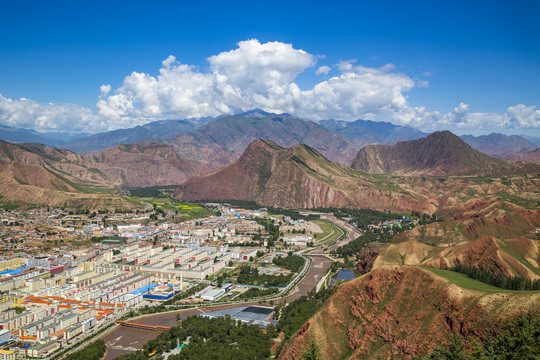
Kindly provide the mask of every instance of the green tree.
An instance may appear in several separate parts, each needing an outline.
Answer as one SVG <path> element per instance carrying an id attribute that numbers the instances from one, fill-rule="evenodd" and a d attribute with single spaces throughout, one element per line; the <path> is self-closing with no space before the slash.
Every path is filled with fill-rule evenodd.
<path id="1" fill-rule="evenodd" d="M 434 349 L 432 353 L 428 358 L 428 360 L 468 360 L 464 352 L 464 341 L 458 334 L 454 333 L 450 339 L 450 342 L 446 346 Z"/>
<path id="2" fill-rule="evenodd" d="M 319 349 L 315 341 L 312 341 L 309 348 L 304 352 L 303 351 L 301 359 L 304 360 L 322 360 L 322 358 L 319 353 Z"/>

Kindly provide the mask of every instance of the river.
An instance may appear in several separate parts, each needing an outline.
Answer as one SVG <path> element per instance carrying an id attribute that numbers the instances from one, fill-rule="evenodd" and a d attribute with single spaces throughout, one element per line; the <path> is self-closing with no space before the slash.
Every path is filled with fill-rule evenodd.
<path id="1" fill-rule="evenodd" d="M 142 348 L 145 343 L 158 336 L 160 332 L 130 328 L 122 326 L 117 326 L 116 329 L 107 334 L 102 337 L 107 346 L 107 352 L 104 360 L 111 360 L 120 355 L 132 352 Z M 182 320 L 192 315 L 197 315 L 206 312 L 214 311 L 253 304 L 258 304 L 258 302 L 248 302 L 238 304 L 220 305 L 182 310 L 168 313 L 154 314 L 139 318 L 132 322 L 150 325 L 158 325 L 170 327 L 179 325 Z M 302 279 L 294 290 L 286 297 L 274 300 L 274 302 L 290 302 L 295 300 L 306 294 L 313 289 L 331 264 L 331 260 L 323 256 L 310 256 L 313 260 L 306 276 Z M 180 321 L 177 321 L 177 314 L 180 314 Z"/>

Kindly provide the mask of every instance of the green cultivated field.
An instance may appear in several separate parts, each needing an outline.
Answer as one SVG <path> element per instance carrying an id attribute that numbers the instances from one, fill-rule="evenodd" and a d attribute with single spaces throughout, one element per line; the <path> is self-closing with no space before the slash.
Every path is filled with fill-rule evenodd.
<path id="1" fill-rule="evenodd" d="M 11 204 L 8 204 L 4 205 L 0 205 L 0 208 L 6 210 L 14 210 L 20 207 L 22 205 Z"/>
<path id="2" fill-rule="evenodd" d="M 324 233 L 317 233 L 316 245 L 331 245 L 341 237 L 345 232 L 340 228 L 332 223 L 325 220 L 313 220 L 313 222 L 319 226 Z"/>
<path id="3" fill-rule="evenodd" d="M 168 198 L 148 197 L 141 198 L 135 197 L 124 197 L 129 201 L 140 207 L 142 207 L 148 204 L 164 211 L 172 210 L 179 213 L 175 216 L 175 220 L 184 221 L 207 217 L 215 214 L 202 205 L 198 204 L 187 204 L 180 203 L 173 199 Z"/>

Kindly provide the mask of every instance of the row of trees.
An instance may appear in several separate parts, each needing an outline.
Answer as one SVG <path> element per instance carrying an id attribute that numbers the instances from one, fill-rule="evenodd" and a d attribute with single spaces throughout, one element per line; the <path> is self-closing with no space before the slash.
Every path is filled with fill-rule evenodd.
<path id="1" fill-rule="evenodd" d="M 368 209 L 358 209 L 336 208 L 330 207 L 328 208 L 318 208 L 315 210 L 322 212 L 332 212 L 334 216 L 341 219 L 346 218 L 350 218 L 350 223 L 354 223 L 360 228 L 366 228 L 369 224 L 376 223 L 383 221 L 398 219 L 402 219 L 402 214 L 393 213 L 389 212 L 384 212 Z"/>
<path id="2" fill-rule="evenodd" d="M 68 355 L 64 358 L 67 360 L 100 360 L 104 356 L 106 349 L 106 345 L 104 340 L 100 339 L 88 345 L 82 349 L 78 351 Z"/>
<path id="3" fill-rule="evenodd" d="M 464 274 L 471 278 L 502 289 L 513 290 L 540 290 L 540 279 L 532 280 L 528 278 L 518 277 L 507 277 L 500 273 L 496 274 L 490 271 L 478 268 L 474 266 L 470 266 L 459 264 L 449 270 Z"/>
<path id="4" fill-rule="evenodd" d="M 378 241 L 376 242 L 389 243 L 394 235 L 399 232 L 404 231 L 398 227 L 394 227 L 391 234 L 388 229 L 380 229 L 372 231 L 368 231 L 364 234 L 358 237 L 354 240 L 347 244 L 332 251 L 333 254 L 338 256 L 344 258 L 348 256 L 356 257 L 359 251 L 361 251 L 368 243 Z"/>
<path id="5" fill-rule="evenodd" d="M 371 232 L 366 232 L 366 233 L 358 237 L 354 240 L 343 246 L 339 247 L 335 250 L 332 253 L 340 257 L 355 256 L 361 250 L 369 243 L 378 240 L 376 235 Z"/>
<path id="6" fill-rule="evenodd" d="M 259 274 L 257 267 L 244 266 L 239 269 L 240 271 L 236 281 L 240 284 L 257 285 L 269 287 L 284 287 L 291 281 L 292 277 L 292 273 L 286 276 L 281 274 L 277 276 L 263 274 Z"/>
<path id="7" fill-rule="evenodd" d="M 516 319 L 508 321 L 504 324 L 502 332 L 496 336 L 489 336 L 484 339 L 478 337 L 470 336 L 464 339 L 456 333 L 451 337 L 449 343 L 434 350 L 431 355 L 426 357 L 425 360 L 465 360 L 480 359 L 501 360 L 514 359 L 518 360 L 533 359 L 540 359 L 540 314 L 525 314 Z"/>
<path id="8" fill-rule="evenodd" d="M 146 198 L 150 197 L 157 198 L 169 198 L 172 193 L 173 193 L 177 186 L 170 186 L 157 186 L 138 188 L 126 188 L 129 192 L 131 196 L 135 197 Z"/>
<path id="9" fill-rule="evenodd" d="M 284 339 L 279 347 L 278 346 L 276 357 L 277 358 L 283 346 L 291 336 L 295 335 L 300 329 L 321 307 L 330 296 L 334 293 L 335 289 L 333 287 L 328 289 L 321 289 L 318 293 L 314 290 L 310 291 L 307 296 L 303 296 L 284 307 L 281 303 L 275 307 L 276 314 L 279 316 L 277 327 L 277 331 L 279 332 L 283 331 L 285 335 Z"/>
<path id="10" fill-rule="evenodd" d="M 270 341 L 277 334 L 271 325 L 265 334 L 257 325 L 248 325 L 234 320 L 229 317 L 211 319 L 206 317 L 192 316 L 182 322 L 182 325 L 163 332 L 154 339 L 144 345 L 143 349 L 131 354 L 121 355 L 117 360 L 148 360 L 148 355 L 156 351 L 157 356 L 168 350 L 174 349 L 177 345 L 177 338 L 181 344 L 190 337 L 189 342 L 184 346 L 179 354 L 169 355 L 168 360 L 192 360 L 221 359 L 225 360 L 248 359 L 267 359 L 270 355 Z"/>
<path id="11" fill-rule="evenodd" d="M 274 244 L 282 234 L 280 232 L 280 226 L 276 224 L 274 220 L 268 219 L 259 218 L 255 218 L 255 221 L 259 224 L 263 226 L 264 226 L 265 230 L 269 235 L 268 243 L 268 247 L 270 247 L 274 246 Z M 255 241 L 255 236 L 254 239 Z"/>
<path id="12" fill-rule="evenodd" d="M 241 294 L 235 299 L 240 300 L 244 300 L 254 298 L 276 294 L 279 292 L 279 289 L 275 288 L 262 289 L 258 288 L 249 288 L 248 290 Z"/>
<path id="13" fill-rule="evenodd" d="M 289 252 L 288 256 L 284 257 L 278 256 L 273 259 L 273 263 L 278 266 L 285 268 L 293 272 L 298 272 L 304 265 L 305 260 L 300 256 L 296 255 L 295 255 L 291 252 Z"/>

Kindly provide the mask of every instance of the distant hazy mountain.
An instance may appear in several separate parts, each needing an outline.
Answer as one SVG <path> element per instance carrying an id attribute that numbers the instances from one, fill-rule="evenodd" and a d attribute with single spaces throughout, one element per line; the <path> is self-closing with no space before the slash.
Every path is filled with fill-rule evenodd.
<path id="1" fill-rule="evenodd" d="M 193 131 L 199 127 L 201 123 L 204 123 L 209 119 L 205 118 L 200 120 L 200 122 L 193 120 L 166 120 L 156 121 L 145 125 L 127 129 L 121 129 L 110 131 L 72 140 L 64 144 L 64 147 L 77 153 L 84 154 L 97 153 L 103 150 L 114 147 L 119 144 L 125 144 L 134 143 L 144 139 L 153 138 L 160 139 L 175 136 Z M 208 118 L 212 120 L 215 118 Z"/>
<path id="2" fill-rule="evenodd" d="M 529 141 L 537 146 L 540 146 L 540 137 L 536 137 L 523 134 L 520 136 L 522 137 Z"/>
<path id="3" fill-rule="evenodd" d="M 170 144 L 181 157 L 211 164 L 211 167 L 216 167 L 230 163 L 238 158 L 251 142 L 258 139 L 270 140 L 283 147 L 289 147 L 303 143 L 316 149 L 329 159 L 346 165 L 350 164 L 359 148 L 355 146 L 342 137 L 322 126 L 311 121 L 303 120 L 287 114 L 271 114 L 258 109 L 245 113 L 232 116 L 227 116 L 209 123 L 190 133 L 162 140 L 160 142 Z M 153 139 L 143 141 L 147 143 L 154 141 Z"/>
<path id="4" fill-rule="evenodd" d="M 40 143 L 44 145 L 55 147 L 61 147 L 65 142 L 56 138 L 54 138 L 50 135 L 41 134 L 33 130 L 29 130 L 25 129 L 15 128 L 3 125 L 0 125 L 0 140 L 2 140 L 14 143 Z"/>
<path id="5" fill-rule="evenodd" d="M 416 175 L 425 175 L 442 176 L 473 173 L 485 175 L 499 172 L 502 169 L 510 168 L 509 164 L 502 160 L 487 155 L 474 149 L 457 136 L 448 131 L 434 133 L 422 139 L 400 142 L 393 146 L 385 145 L 372 145 L 364 147 L 359 151 L 352 164 L 353 168 L 370 173 L 381 174 Z"/>
<path id="6" fill-rule="evenodd" d="M 367 120 L 357 120 L 352 122 L 348 122 L 339 120 L 324 120 L 319 122 L 323 126 L 332 131 L 345 138 L 358 147 L 375 144 L 393 144 L 399 141 L 408 140 L 413 140 L 423 137 L 429 134 L 408 126 L 401 126 L 386 122 L 379 122 Z"/>
<path id="7" fill-rule="evenodd" d="M 475 149 L 492 156 L 503 158 L 506 156 L 514 154 L 520 154 L 532 151 L 538 146 L 523 137 L 515 135 L 509 136 L 498 133 L 492 133 L 492 134 L 480 136 L 464 135 L 460 137 Z"/>

